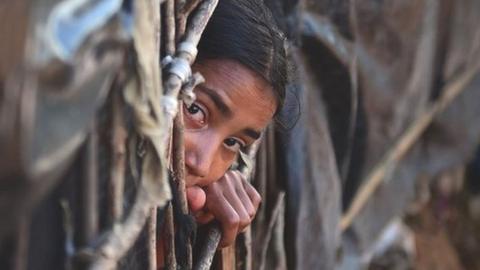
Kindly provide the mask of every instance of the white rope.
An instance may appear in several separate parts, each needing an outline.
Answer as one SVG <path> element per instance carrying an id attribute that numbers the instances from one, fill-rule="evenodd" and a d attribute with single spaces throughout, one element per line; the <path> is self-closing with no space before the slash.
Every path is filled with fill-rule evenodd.
<path id="1" fill-rule="evenodd" d="M 190 55 L 191 57 L 191 59 L 195 59 L 197 55 L 198 51 L 197 47 L 196 46 L 193 42 L 189 41 L 183 41 L 178 45 L 177 52 L 181 53 L 185 53 Z"/>

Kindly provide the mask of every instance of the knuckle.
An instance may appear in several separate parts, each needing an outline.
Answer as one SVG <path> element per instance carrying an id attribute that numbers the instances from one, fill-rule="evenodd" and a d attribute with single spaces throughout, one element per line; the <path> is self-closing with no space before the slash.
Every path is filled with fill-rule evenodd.
<path id="1" fill-rule="evenodd" d="M 244 178 L 241 172 L 239 171 L 234 171 L 233 175 L 238 179 L 243 181 L 244 179 Z"/>
<path id="2" fill-rule="evenodd" d="M 258 192 L 254 189 L 252 190 L 255 192 L 251 193 L 254 195 L 252 195 L 254 203 L 259 204 L 262 202 L 262 198 Z"/>
<path id="3" fill-rule="evenodd" d="M 247 210 L 247 212 L 250 218 L 253 218 L 254 217 L 256 213 L 255 209 L 249 207 Z"/>
<path id="4" fill-rule="evenodd" d="M 250 224 L 252 219 L 251 218 L 251 217 L 246 210 L 244 212 L 243 210 L 240 216 L 239 225 L 240 227 L 244 227 Z"/>
<path id="5" fill-rule="evenodd" d="M 251 218 L 247 217 L 249 218 L 242 219 L 239 225 L 240 228 L 243 228 L 247 226 L 251 223 Z"/>
<path id="6" fill-rule="evenodd" d="M 241 184 L 243 178 L 241 173 L 240 172 L 235 170 L 236 171 L 231 171 L 229 175 L 231 180 L 232 181 L 238 184 Z"/>
<path id="7" fill-rule="evenodd" d="M 221 184 L 226 185 L 230 185 L 232 181 L 231 177 L 229 177 L 231 176 L 227 174 L 222 178 L 223 182 L 222 180 Z"/>
<path id="8" fill-rule="evenodd" d="M 228 174 L 232 176 L 235 176 L 239 174 L 239 171 L 237 170 L 232 170 L 228 171 Z"/>
<path id="9" fill-rule="evenodd" d="M 216 182 L 214 183 L 213 183 L 210 189 L 209 188 L 210 194 L 211 194 L 218 197 L 223 193 L 223 185 L 222 187 L 221 183 Z"/>
<path id="10" fill-rule="evenodd" d="M 237 213 L 232 213 L 226 218 L 225 222 L 225 226 L 230 229 L 234 229 L 238 227 L 240 223 L 240 218 Z"/>

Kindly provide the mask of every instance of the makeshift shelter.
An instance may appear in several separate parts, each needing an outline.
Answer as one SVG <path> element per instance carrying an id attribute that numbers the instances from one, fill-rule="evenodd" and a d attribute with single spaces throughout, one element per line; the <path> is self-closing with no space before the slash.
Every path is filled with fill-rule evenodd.
<path id="1" fill-rule="evenodd" d="M 156 269 L 155 242 L 160 224 L 168 230 L 170 249 L 166 260 L 169 269 L 207 269 L 219 240 L 219 228 L 209 227 L 202 234 L 205 239 L 196 247 L 191 246 L 191 227 L 184 217 L 187 212 L 184 194 L 182 117 L 176 117 L 176 107 L 192 99 L 192 88 L 202 80 L 199 75 L 182 73 L 171 68 L 176 63 L 191 65 L 195 57 L 195 46 L 218 0 L 124 0 L 38 0 L 33 2 L 18 0 L 0 3 L 0 35 L 0 206 L 0 264 L 3 269 L 62 269 L 66 268 L 125 269 Z M 254 147 L 242 162 L 251 162 L 258 149 L 252 181 L 265 199 L 251 229 L 239 236 L 236 245 L 218 252 L 213 266 L 219 269 L 359 269 L 372 267 L 377 257 L 389 248 L 381 248 L 385 229 L 398 222 L 435 180 L 467 166 L 473 158 L 480 141 L 480 66 L 480 2 L 475 0 L 363 1 L 284 1 L 265 0 L 288 39 L 287 45 L 292 66 L 286 104 L 279 120 L 264 135 L 262 143 Z M 478 177 L 478 161 L 472 161 L 467 178 Z M 466 268 L 480 265 L 462 256 L 457 263 Z M 167 165 L 173 163 L 174 177 L 167 176 Z M 463 188 L 474 195 L 475 183 Z M 461 171 L 449 181 L 465 179 Z"/>

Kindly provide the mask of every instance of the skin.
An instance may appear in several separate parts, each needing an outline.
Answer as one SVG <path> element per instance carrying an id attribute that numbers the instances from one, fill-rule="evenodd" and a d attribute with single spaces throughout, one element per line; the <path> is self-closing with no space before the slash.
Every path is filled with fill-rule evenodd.
<path id="1" fill-rule="evenodd" d="M 223 59 L 204 60 L 194 66 L 194 70 L 198 71 L 205 77 L 206 82 L 195 89 L 197 99 L 191 107 L 184 107 L 185 137 L 185 154 L 187 197 L 190 209 L 199 223 L 204 224 L 216 219 L 221 225 L 223 232 L 220 246 L 224 247 L 233 244 L 237 234 L 245 229 L 251 222 L 262 200 L 258 193 L 241 175 L 238 171 L 229 170 L 241 150 L 255 142 L 273 117 L 277 104 L 271 87 L 265 80 L 249 69 L 235 61 Z"/>

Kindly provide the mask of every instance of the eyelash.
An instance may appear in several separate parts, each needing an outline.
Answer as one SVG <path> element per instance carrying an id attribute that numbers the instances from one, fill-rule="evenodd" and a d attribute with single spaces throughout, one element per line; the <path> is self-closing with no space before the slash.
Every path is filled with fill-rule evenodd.
<path id="1" fill-rule="evenodd" d="M 244 143 L 240 140 L 235 138 L 228 138 L 224 140 L 224 143 L 225 147 L 232 151 L 237 153 L 240 152 L 245 152 L 246 147 Z M 227 145 L 227 141 L 228 141 L 231 140 L 235 141 L 235 143 L 239 145 L 238 149 L 232 149 L 233 146 L 231 146 Z"/>
<path id="2" fill-rule="evenodd" d="M 185 115 L 188 119 L 190 125 L 194 125 L 193 128 L 201 128 L 206 125 L 208 117 L 208 113 L 200 104 L 194 103 L 190 106 L 184 105 Z M 195 119 L 196 114 L 199 114 L 197 113 L 201 113 L 201 120 L 197 119 Z"/>

